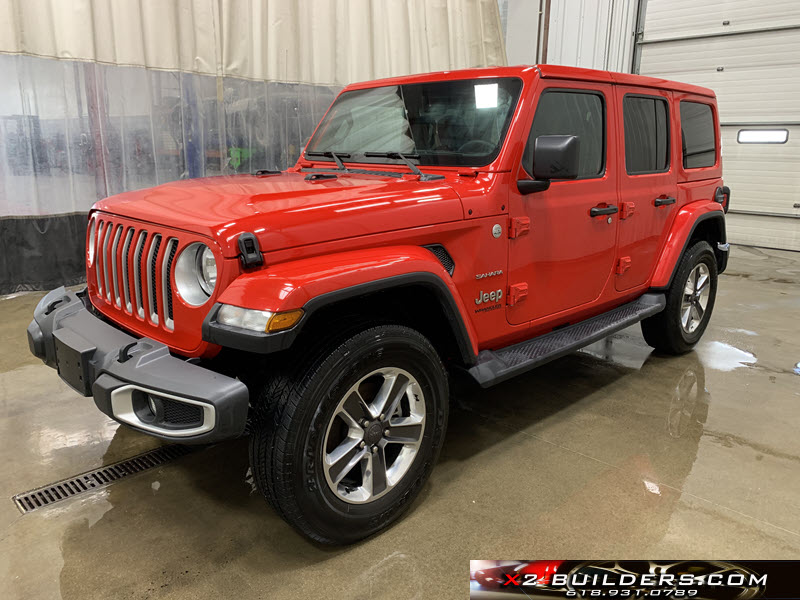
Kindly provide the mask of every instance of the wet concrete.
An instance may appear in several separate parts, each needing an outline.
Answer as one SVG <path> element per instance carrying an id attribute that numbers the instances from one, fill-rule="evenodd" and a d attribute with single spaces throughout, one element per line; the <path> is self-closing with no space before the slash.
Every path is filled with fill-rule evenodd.
<path id="1" fill-rule="evenodd" d="M 800 254 L 735 247 L 729 272 L 721 278 L 713 322 L 696 352 L 679 358 L 654 356 L 634 327 L 531 374 L 489 390 L 459 389 L 441 461 L 410 513 L 387 532 L 349 548 L 324 549 L 307 542 L 280 520 L 252 489 L 247 479 L 246 442 L 239 441 L 206 448 L 168 464 L 45 509 L 21 516 L 10 499 L 14 494 L 155 448 L 160 442 L 113 423 L 60 382 L 56 374 L 28 354 L 24 331 L 40 293 L 0 299 L 0 588 L 6 598 L 430 598 L 466 598 L 469 559 L 564 558 L 697 558 L 800 559 L 800 334 Z"/>

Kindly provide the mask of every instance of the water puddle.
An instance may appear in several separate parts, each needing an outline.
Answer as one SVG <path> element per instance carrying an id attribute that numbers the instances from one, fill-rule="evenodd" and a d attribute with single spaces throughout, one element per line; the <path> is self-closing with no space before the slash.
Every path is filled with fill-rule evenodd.
<path id="1" fill-rule="evenodd" d="M 702 345 L 697 348 L 697 352 L 705 366 L 715 370 L 727 372 L 742 367 L 746 367 L 755 364 L 757 360 L 753 354 L 740 349 L 723 342 L 714 341 Z"/>
<path id="2" fill-rule="evenodd" d="M 738 328 L 723 328 L 724 331 L 732 333 L 740 333 L 749 336 L 756 336 L 759 335 L 755 332 L 750 330 Z"/>

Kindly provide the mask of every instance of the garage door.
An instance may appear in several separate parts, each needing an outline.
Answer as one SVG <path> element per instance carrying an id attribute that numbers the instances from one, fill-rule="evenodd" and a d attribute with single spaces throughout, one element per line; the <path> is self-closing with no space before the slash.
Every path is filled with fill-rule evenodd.
<path id="1" fill-rule="evenodd" d="M 732 190 L 732 206 L 728 221 L 728 239 L 734 243 L 795 250 L 800 250 L 800 99 L 800 0 L 774 0 L 768 3 L 749 0 L 642 0 L 639 37 L 636 52 L 639 73 L 707 86 L 717 92 L 721 117 L 724 178 Z"/>

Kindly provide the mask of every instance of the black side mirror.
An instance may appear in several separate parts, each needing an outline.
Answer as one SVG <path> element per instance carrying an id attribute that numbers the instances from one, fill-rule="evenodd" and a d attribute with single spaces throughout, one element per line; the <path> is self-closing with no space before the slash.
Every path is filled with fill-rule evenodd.
<path id="1" fill-rule="evenodd" d="M 521 180 L 517 182 L 519 191 L 524 194 L 548 189 L 550 181 L 554 179 L 574 179 L 578 177 L 580 146 L 579 136 L 567 135 L 544 135 L 537 137 L 534 141 L 534 148 L 533 165 L 528 165 L 528 170 L 533 173 L 535 180 Z"/>

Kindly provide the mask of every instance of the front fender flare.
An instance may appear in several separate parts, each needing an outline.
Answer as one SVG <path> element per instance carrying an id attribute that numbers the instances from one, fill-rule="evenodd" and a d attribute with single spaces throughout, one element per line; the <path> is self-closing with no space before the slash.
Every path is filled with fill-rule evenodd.
<path id="1" fill-rule="evenodd" d="M 469 319 L 463 318 L 467 313 L 456 287 L 448 273 L 428 249 L 416 246 L 393 246 L 318 256 L 280 263 L 239 277 L 224 290 L 203 323 L 203 339 L 212 343 L 263 354 L 289 348 L 311 315 L 322 307 L 347 299 L 394 287 L 414 285 L 422 285 L 431 289 L 440 303 L 457 342 L 462 360 L 468 365 L 473 364 L 477 355 L 476 334 Z M 302 308 L 305 314 L 296 326 L 284 332 L 268 334 L 227 327 L 214 321 L 221 304 L 229 304 L 245 308 L 281 312 Z"/>

